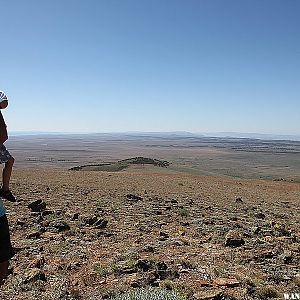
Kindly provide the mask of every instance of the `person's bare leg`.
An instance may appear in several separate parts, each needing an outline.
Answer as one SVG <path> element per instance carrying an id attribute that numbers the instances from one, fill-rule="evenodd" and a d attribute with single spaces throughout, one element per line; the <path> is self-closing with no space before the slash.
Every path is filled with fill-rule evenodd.
<path id="1" fill-rule="evenodd" d="M 2 177 L 3 183 L 2 190 L 4 191 L 8 191 L 9 189 L 9 185 L 12 172 L 12 170 L 14 163 L 14 158 L 10 158 L 5 164 L 3 171 L 3 175 Z"/>
<path id="2" fill-rule="evenodd" d="M 3 284 L 4 280 L 6 277 L 8 273 L 9 262 L 7 261 L 0 263 L 0 287 Z"/>

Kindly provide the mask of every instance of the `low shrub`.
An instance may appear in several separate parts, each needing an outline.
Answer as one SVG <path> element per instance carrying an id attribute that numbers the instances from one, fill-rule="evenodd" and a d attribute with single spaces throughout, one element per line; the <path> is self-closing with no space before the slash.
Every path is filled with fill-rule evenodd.
<path id="1" fill-rule="evenodd" d="M 177 295 L 175 292 L 163 289 L 157 288 L 147 288 L 149 289 L 143 288 L 139 288 L 119 295 L 114 298 L 111 298 L 111 300 L 184 300 L 187 298 Z"/>

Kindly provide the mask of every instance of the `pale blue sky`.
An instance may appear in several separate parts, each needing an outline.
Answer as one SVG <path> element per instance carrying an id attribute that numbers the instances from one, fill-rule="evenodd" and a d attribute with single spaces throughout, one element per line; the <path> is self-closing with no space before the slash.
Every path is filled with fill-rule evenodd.
<path id="1" fill-rule="evenodd" d="M 300 134 L 300 1 L 294 0 L 92 0 L 0 0 L 1 8 L 1 56 L 0 89 L 6 91 L 10 100 L 10 107 L 3 112 L 10 131 L 23 130 L 77 132 L 164 131 L 177 131 L 206 132 L 223 131 L 289 134 Z"/>

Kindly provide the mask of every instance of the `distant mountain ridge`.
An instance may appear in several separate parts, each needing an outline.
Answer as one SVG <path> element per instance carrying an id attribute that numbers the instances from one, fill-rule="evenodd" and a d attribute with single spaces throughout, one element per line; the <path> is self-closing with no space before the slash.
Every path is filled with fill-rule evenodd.
<path id="1" fill-rule="evenodd" d="M 253 139 L 270 140 L 283 140 L 300 141 L 300 135 L 294 135 L 274 134 L 254 133 L 248 133 L 230 132 L 218 132 L 214 133 L 205 133 L 205 136 L 219 137 L 226 138 L 226 137 L 231 138 L 249 138 Z"/>
<path id="2" fill-rule="evenodd" d="M 49 135 L 53 136 L 58 135 L 86 135 L 123 136 L 133 136 L 156 137 L 209 137 L 232 138 L 245 138 L 265 140 L 281 140 L 300 141 L 300 135 L 276 134 L 252 133 L 226 132 L 210 132 L 201 133 L 203 132 L 196 133 L 184 131 L 162 132 L 141 132 L 137 131 L 121 132 L 98 132 L 100 133 L 92 132 L 54 132 L 32 131 L 14 131 L 10 132 L 11 137 L 12 136 L 42 135 Z"/>

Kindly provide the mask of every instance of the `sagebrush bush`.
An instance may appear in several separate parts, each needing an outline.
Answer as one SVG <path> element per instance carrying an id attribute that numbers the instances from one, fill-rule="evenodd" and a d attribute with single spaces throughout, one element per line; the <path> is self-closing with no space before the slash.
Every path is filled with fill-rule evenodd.
<path id="1" fill-rule="evenodd" d="M 258 294 L 260 297 L 260 299 L 267 299 L 279 297 L 279 294 L 275 288 L 271 286 L 264 286 L 259 289 L 258 290 Z"/>
<path id="2" fill-rule="evenodd" d="M 113 298 L 110 299 L 113 300 L 184 300 L 187 298 L 177 295 L 175 292 L 157 288 L 149 288 L 147 289 L 143 288 L 139 288 L 125 293 L 117 296 Z"/>

